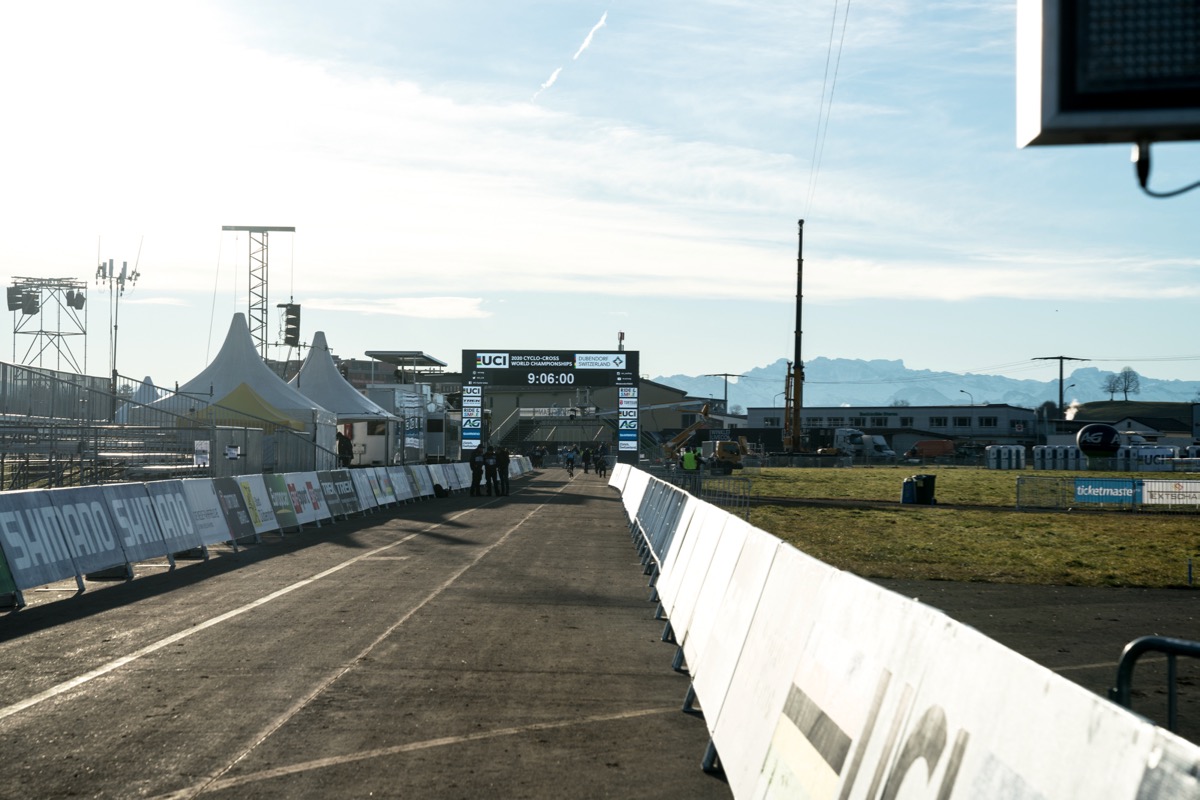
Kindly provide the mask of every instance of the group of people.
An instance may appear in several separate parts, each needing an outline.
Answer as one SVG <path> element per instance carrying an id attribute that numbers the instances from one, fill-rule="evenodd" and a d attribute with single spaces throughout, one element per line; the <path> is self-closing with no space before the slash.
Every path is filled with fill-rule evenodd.
<path id="1" fill-rule="evenodd" d="M 577 461 L 581 462 L 585 474 L 590 472 L 594 465 L 597 475 L 603 476 L 607 475 L 608 461 L 608 445 L 601 443 L 594 452 L 590 447 L 586 447 L 581 451 L 578 445 L 572 444 L 563 451 L 564 465 L 571 474 Z"/>
<path id="2" fill-rule="evenodd" d="M 471 475 L 470 496 L 482 496 L 486 485 L 486 496 L 507 496 L 509 492 L 509 473 L 510 455 L 506 448 L 485 447 L 481 444 L 472 453 L 469 460 Z"/>

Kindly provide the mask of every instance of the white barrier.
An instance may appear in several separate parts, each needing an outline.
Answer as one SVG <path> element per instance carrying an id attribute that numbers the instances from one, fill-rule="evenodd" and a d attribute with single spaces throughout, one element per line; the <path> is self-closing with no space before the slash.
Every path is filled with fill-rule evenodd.
<path id="1" fill-rule="evenodd" d="M 617 467 L 609 483 L 629 489 L 639 501 L 622 503 L 634 511 L 630 528 L 639 542 L 666 547 L 653 555 L 661 570 L 656 587 L 687 662 L 712 740 L 735 797 L 893 798 L 1020 797 L 1136 798 L 1200 796 L 1200 749 L 927 606 L 824 564 L 696 498 L 666 498 L 674 487 Z M 663 532 L 655 515 L 672 516 L 674 532 Z"/>

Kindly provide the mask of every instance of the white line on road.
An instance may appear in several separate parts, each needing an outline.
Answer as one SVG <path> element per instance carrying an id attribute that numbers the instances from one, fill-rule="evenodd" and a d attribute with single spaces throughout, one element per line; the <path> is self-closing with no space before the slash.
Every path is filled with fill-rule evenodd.
<path id="1" fill-rule="evenodd" d="M 225 765 L 194 785 L 164 796 L 173 800 L 195 797 L 204 792 L 217 787 L 222 776 L 248 756 L 285 724 L 317 698 L 330 686 L 366 658 L 377 647 L 388 639 L 394 631 L 406 622 L 418 611 L 441 594 L 487 555 L 508 540 L 510 536 L 546 505 L 539 503 L 514 524 L 496 541 L 482 550 L 471 560 L 447 578 L 420 601 L 414 605 L 359 653 L 346 661 L 344 665 L 336 669 L 307 694 L 265 727 L 251 743 Z M 377 550 L 354 559 L 356 561 L 381 551 Z M 468 509 L 464 514 L 476 509 Z M 460 514 L 451 518 L 456 519 Z"/>
<path id="2" fill-rule="evenodd" d="M 394 542 L 356 556 L 315 575 L 287 586 L 244 605 L 204 621 L 192 627 L 157 641 L 125 656 L 120 657 L 22 700 L 0 708 L 0 721 L 48 700 L 55 698 L 80 686 L 184 639 L 234 618 L 338 572 L 360 561 L 374 557 L 406 542 L 418 535 L 437 528 L 476 509 L 471 508 L 457 514 L 445 521 L 408 535 Z"/>

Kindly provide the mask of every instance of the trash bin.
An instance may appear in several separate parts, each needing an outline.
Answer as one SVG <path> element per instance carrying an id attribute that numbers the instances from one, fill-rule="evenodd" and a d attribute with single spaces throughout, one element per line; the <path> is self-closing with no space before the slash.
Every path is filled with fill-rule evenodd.
<path id="1" fill-rule="evenodd" d="M 932 505 L 936 503 L 935 496 L 935 486 L 936 476 L 931 474 L 920 474 L 912 476 L 915 489 L 914 503 L 919 504 Z"/>
<path id="2" fill-rule="evenodd" d="M 915 503 L 916 492 L 915 491 L 915 478 L 905 478 L 902 484 L 902 495 L 901 500 L 902 504 L 911 504 Z"/>

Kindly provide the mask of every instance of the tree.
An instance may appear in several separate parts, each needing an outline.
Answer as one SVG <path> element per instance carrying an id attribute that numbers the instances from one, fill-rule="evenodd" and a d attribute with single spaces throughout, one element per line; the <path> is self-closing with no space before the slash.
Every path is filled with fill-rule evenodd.
<path id="1" fill-rule="evenodd" d="M 1121 377 L 1116 373 L 1111 373 L 1104 378 L 1102 385 L 1102 390 L 1110 394 L 1110 402 L 1114 399 L 1115 394 L 1121 391 Z"/>
<path id="2" fill-rule="evenodd" d="M 1136 394 L 1140 393 L 1140 375 L 1130 367 L 1126 366 L 1118 373 L 1119 383 L 1119 391 L 1123 392 L 1125 401 L 1128 401 L 1129 394 Z"/>
<path id="3" fill-rule="evenodd" d="M 894 399 L 890 405 L 892 407 L 908 407 L 911 405 L 909 401 L 901 398 L 901 399 Z"/>

